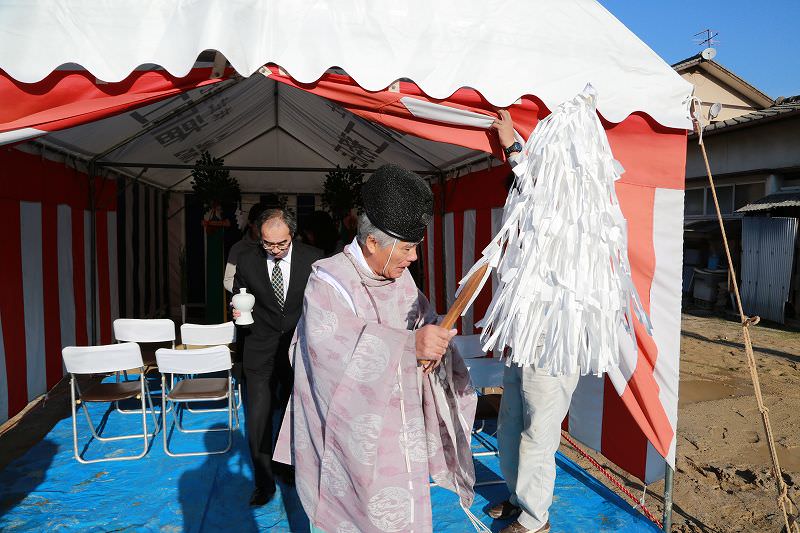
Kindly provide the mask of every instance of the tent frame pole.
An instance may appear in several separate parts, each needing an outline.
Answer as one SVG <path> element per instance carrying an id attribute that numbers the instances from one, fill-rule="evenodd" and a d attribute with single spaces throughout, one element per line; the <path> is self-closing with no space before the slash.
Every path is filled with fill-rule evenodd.
<path id="1" fill-rule="evenodd" d="M 96 236 L 96 217 L 95 178 L 98 167 L 112 166 L 114 165 L 105 165 L 99 160 L 109 154 L 157 128 L 173 117 L 177 116 L 190 109 L 232 87 L 237 85 L 239 80 L 234 79 L 230 84 L 224 84 L 215 90 L 210 91 L 204 95 L 164 114 L 136 133 L 116 143 L 107 149 L 88 160 L 87 165 L 89 180 L 89 204 L 91 217 L 90 224 L 90 292 L 91 302 L 87 302 L 91 307 L 90 319 L 91 333 L 88 337 L 95 346 L 99 342 L 97 330 L 97 281 Z M 140 165 L 145 170 L 153 165 Z M 139 177 L 144 173 L 140 172 Z"/>
<path id="2" fill-rule="evenodd" d="M 281 172 L 313 172 L 326 173 L 337 169 L 335 166 L 327 167 L 293 167 L 271 166 L 227 165 L 212 167 L 216 169 L 235 171 Z M 197 168 L 213 168 L 200 165 L 188 164 L 129 162 L 95 161 L 96 166 L 101 167 L 164 169 L 184 169 L 191 170 Z M 443 171 L 434 168 L 429 170 L 411 170 L 418 175 L 435 176 Z M 355 168 L 354 172 L 369 174 L 373 173 L 376 169 L 365 168 L 361 169 Z"/>
<path id="3" fill-rule="evenodd" d="M 665 464 L 665 478 L 664 493 L 663 497 L 664 505 L 662 520 L 663 528 L 663 533 L 670 533 L 672 525 L 673 490 L 674 470 L 669 464 Z"/>
<path id="4" fill-rule="evenodd" d="M 438 177 L 440 196 L 440 218 L 439 231 L 435 238 L 439 239 L 443 261 L 441 266 L 442 274 L 442 282 L 441 287 L 438 287 L 439 295 L 437 295 L 437 300 L 443 303 L 443 309 L 447 309 L 449 305 L 447 290 L 447 261 L 445 237 L 446 194 L 446 177 L 443 172 L 439 172 Z"/>
<path id="5" fill-rule="evenodd" d="M 90 318 L 90 329 L 91 333 L 87 338 L 93 345 L 97 345 L 99 341 L 97 333 L 97 279 L 98 275 L 97 268 L 97 249 L 96 218 L 97 200 L 95 196 L 96 190 L 96 185 L 95 181 L 96 173 L 96 167 L 91 161 L 88 166 L 88 186 L 90 221 L 90 251 L 89 255 L 90 265 L 90 302 L 87 302 L 91 309 Z"/>

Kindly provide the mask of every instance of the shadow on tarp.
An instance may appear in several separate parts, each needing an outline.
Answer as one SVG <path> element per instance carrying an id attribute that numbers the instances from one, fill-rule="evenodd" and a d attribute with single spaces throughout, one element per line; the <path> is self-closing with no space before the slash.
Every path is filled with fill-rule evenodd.
<path id="1" fill-rule="evenodd" d="M 240 464 L 236 471 L 230 467 L 229 462 L 215 460 L 214 455 L 208 455 L 198 467 L 188 469 L 182 473 L 178 482 L 179 497 L 183 519 L 183 531 L 201 531 L 207 508 L 214 506 L 207 502 L 220 496 L 225 500 L 221 504 L 237 511 L 236 530 L 243 532 L 256 532 L 258 528 L 253 510 L 241 496 L 252 489 L 252 481 L 244 474 Z M 205 451 L 219 449 L 221 438 L 214 433 L 205 433 Z M 208 498 L 198 497 L 199 487 L 208 487 Z M 213 424 L 210 429 L 225 429 L 225 424 Z M 241 449 L 232 450 L 233 455 L 241 459 Z M 178 432 L 173 432 L 170 436 L 172 442 Z M 219 524 L 220 528 L 224 528 L 226 524 Z M 235 498 L 225 498 L 233 494 Z"/>
<path id="2" fill-rule="evenodd" d="M 21 502 L 29 498 L 36 498 L 36 496 L 30 496 L 44 481 L 53 461 L 59 445 L 49 439 L 45 439 L 37 444 L 37 454 L 21 465 L 19 460 L 10 464 L 2 473 L 0 480 L 0 519 L 7 514 L 12 512 Z M 47 505 L 46 496 L 42 495 L 39 504 Z"/>
<path id="3" fill-rule="evenodd" d="M 73 459 L 71 418 L 59 422 L 44 439 L 0 473 L 0 530 L 35 531 L 59 529 L 73 531 L 93 530 L 180 531 L 199 532 L 225 530 L 249 531 L 308 532 L 308 521 L 294 489 L 281 484 L 274 500 L 261 508 L 252 508 L 247 504 L 253 488 L 252 473 L 246 440 L 240 430 L 234 432 L 232 450 L 224 455 L 171 458 L 164 453 L 162 435 L 157 435 L 148 454 L 142 460 L 111 462 L 82 465 Z M 555 498 L 551 511 L 552 532 L 598 532 L 659 531 L 648 520 L 576 465 L 564 457 L 559 456 Z M 433 531 L 465 533 L 473 530 L 453 493 L 437 487 L 432 487 Z M 185 434 L 173 431 L 169 437 L 172 451 L 191 451 L 217 449 L 225 445 L 227 433 Z M 507 523 L 492 520 L 484 514 L 490 504 L 508 497 L 505 484 L 477 487 L 472 512 L 496 532 Z M 87 447 L 87 458 L 135 453 L 142 440 L 107 442 L 91 441 Z M 142 426 L 140 416 L 110 412 L 105 423 L 107 436 L 135 431 Z M 225 427 L 226 412 L 185 414 L 188 427 Z M 476 469 L 479 481 L 500 478 L 497 457 L 480 457 Z M 85 419 L 79 417 L 80 450 L 88 440 L 89 434 Z M 93 420 L 100 420 L 107 411 L 104 405 L 90 405 Z"/>

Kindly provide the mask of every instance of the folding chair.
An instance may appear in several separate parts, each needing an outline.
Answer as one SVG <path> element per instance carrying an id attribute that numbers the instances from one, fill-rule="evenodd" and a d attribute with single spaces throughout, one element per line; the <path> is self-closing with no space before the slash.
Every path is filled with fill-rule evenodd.
<path id="1" fill-rule="evenodd" d="M 474 388 L 478 389 L 502 387 L 502 382 L 504 370 L 504 363 L 498 358 L 488 358 L 482 349 L 479 335 L 455 336 L 452 341 L 454 348 L 464 361 L 470 373 L 470 377 Z M 472 453 L 476 456 L 495 455 L 497 452 L 496 447 L 481 437 L 485 424 L 485 420 L 497 418 L 499 413 L 500 394 L 479 394 L 475 419 L 484 421 L 481 427 L 472 432 L 489 451 Z"/>
<path id="2" fill-rule="evenodd" d="M 231 448 L 234 415 L 238 423 L 238 415 L 233 408 L 233 403 L 230 350 L 225 346 L 214 346 L 206 348 L 191 350 L 160 349 L 156 351 L 156 360 L 161 373 L 162 389 L 162 403 L 163 443 L 165 452 L 173 457 L 207 455 L 225 453 Z M 224 449 L 214 451 L 175 453 L 170 451 L 167 436 L 167 401 L 176 406 L 173 412 L 176 428 L 183 433 L 205 433 L 219 431 L 228 431 L 227 445 Z M 196 429 L 184 429 L 178 411 L 183 411 L 185 403 L 214 401 L 228 399 L 228 428 Z M 227 378 L 190 378 L 181 380 L 168 389 L 165 374 L 177 374 L 196 375 L 227 371 Z"/>
<path id="3" fill-rule="evenodd" d="M 236 332 L 234 322 L 227 322 L 221 324 L 205 325 L 186 323 L 180 326 L 181 341 L 185 348 L 212 346 L 215 345 L 224 345 L 228 346 L 234 343 L 236 339 Z M 238 410 L 241 406 L 242 397 L 241 390 L 241 383 L 235 379 L 236 384 L 236 388 L 234 392 L 236 395 L 236 403 L 235 408 Z M 224 409 L 208 409 L 204 411 L 224 411 Z M 190 412 L 196 412 L 190 408 L 186 408 Z"/>
<path id="4" fill-rule="evenodd" d="M 116 319 L 113 323 L 114 336 L 117 342 L 156 343 L 169 343 L 170 347 L 175 348 L 175 323 L 169 319 Z M 156 368 L 155 349 L 147 346 L 142 352 L 142 357 L 145 364 L 145 374 Z M 116 407 L 119 412 L 126 414 L 137 414 L 138 410 L 127 410 L 121 409 L 117 401 Z M 125 376 L 127 380 L 127 372 L 122 372 Z"/>
<path id="5" fill-rule="evenodd" d="M 479 335 L 469 335 L 467 336 L 457 336 L 452 339 L 453 346 L 462 358 L 469 371 L 472 384 L 475 389 L 493 388 L 502 387 L 505 364 L 500 358 L 487 357 L 481 346 Z M 473 457 L 494 456 L 498 454 L 498 448 L 484 436 L 485 420 L 498 419 L 501 394 L 479 394 L 476 410 L 475 419 L 483 422 L 479 428 L 473 430 L 473 435 L 487 451 L 472 453 Z M 476 482 L 475 487 L 505 483 L 504 479 L 495 479 L 491 480 Z"/>
<path id="6" fill-rule="evenodd" d="M 107 461 L 134 460 L 143 457 L 149 449 L 148 439 L 156 434 L 159 429 L 154 413 L 152 400 L 144 375 L 144 364 L 139 347 L 135 342 L 109 345 L 85 347 L 66 347 L 61 351 L 66 369 L 70 374 L 71 405 L 73 432 L 73 445 L 75 458 L 80 462 L 86 464 Z M 141 400 L 142 433 L 101 438 L 96 429 L 86 406 L 86 402 L 105 402 L 110 403 L 133 398 Z M 101 442 L 139 438 L 143 438 L 143 449 L 140 454 L 131 456 L 107 456 L 99 459 L 85 460 L 78 451 L 77 416 L 76 407 L 80 403 L 93 437 Z M 99 383 L 82 392 L 77 384 L 76 374 L 99 374 L 117 372 L 134 368 L 140 368 L 139 380 L 113 383 Z M 149 405 L 154 424 L 154 433 L 148 433 L 147 428 L 145 399 Z"/>

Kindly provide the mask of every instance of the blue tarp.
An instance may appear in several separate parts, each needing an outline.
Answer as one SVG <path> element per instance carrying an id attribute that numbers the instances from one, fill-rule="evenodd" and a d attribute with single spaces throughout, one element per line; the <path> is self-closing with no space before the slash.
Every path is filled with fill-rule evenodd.
<path id="1" fill-rule="evenodd" d="M 148 454 L 142 460 L 100 463 L 89 465 L 80 464 L 73 458 L 71 418 L 60 421 L 44 439 L 0 473 L 0 530 L 32 531 L 87 530 L 186 531 L 308 531 L 308 522 L 294 489 L 283 486 L 270 504 L 260 508 L 249 508 L 248 501 L 252 488 L 252 477 L 246 442 L 240 429 L 235 432 L 231 451 L 226 454 L 203 457 L 171 458 L 164 453 L 161 434 L 157 435 Z M 551 512 L 552 532 L 650 532 L 659 530 L 637 511 L 567 458 L 559 454 L 556 490 Z M 474 530 L 458 505 L 455 494 L 434 486 L 432 492 L 434 531 L 464 533 Z M 87 422 L 78 412 L 79 450 L 87 449 L 86 458 L 94 458 L 106 453 L 131 454 L 141 449 L 142 441 L 90 442 Z M 90 410 L 96 423 L 105 417 L 103 436 L 134 432 L 142 426 L 140 416 L 108 412 L 104 405 L 91 405 Z M 225 446 L 225 433 L 184 434 L 173 431 L 169 433 L 172 451 L 197 451 Z M 472 511 L 496 532 L 506 524 L 491 519 L 484 514 L 490 502 L 500 501 L 508 495 L 504 484 L 478 486 Z M 225 413 L 185 414 L 185 427 L 222 426 L 226 421 Z M 475 458 L 478 481 L 500 480 L 496 456 Z M 485 450 L 477 440 L 473 443 L 476 451 Z M 490 436 L 487 444 L 495 445 Z"/>

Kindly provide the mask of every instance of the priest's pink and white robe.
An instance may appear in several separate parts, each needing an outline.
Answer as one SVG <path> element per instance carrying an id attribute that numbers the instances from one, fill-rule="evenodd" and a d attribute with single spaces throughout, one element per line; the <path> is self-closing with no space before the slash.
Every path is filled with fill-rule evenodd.
<path id="1" fill-rule="evenodd" d="M 463 361 L 449 350 L 438 370 L 424 376 L 416 361 L 414 330 L 437 319 L 426 298 L 420 293 L 407 270 L 398 280 L 388 280 L 371 273 L 355 241 L 344 252 L 315 263 L 305 292 L 304 311 L 298 325 L 291 353 L 295 375 L 294 389 L 275 452 L 275 460 L 296 465 L 296 489 L 312 524 L 328 533 L 377 532 L 431 532 L 432 526 L 429 475 L 440 485 L 457 493 L 467 514 L 474 497 L 474 468 L 469 445 L 475 410 L 476 396 Z"/>

